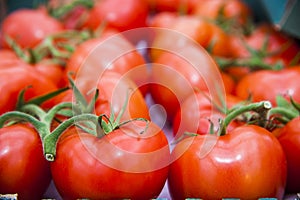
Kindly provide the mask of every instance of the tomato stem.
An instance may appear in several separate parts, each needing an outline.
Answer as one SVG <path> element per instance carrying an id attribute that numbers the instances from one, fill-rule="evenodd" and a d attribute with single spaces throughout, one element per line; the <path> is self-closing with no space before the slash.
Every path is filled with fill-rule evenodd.
<path id="1" fill-rule="evenodd" d="M 268 111 L 272 108 L 272 104 L 268 101 L 263 101 L 255 103 L 250 103 L 250 104 L 237 107 L 232 110 L 231 109 L 227 115 L 226 115 L 225 119 L 221 120 L 220 123 L 219 135 L 225 135 L 226 133 L 226 128 L 229 124 L 232 121 L 237 117 L 242 114 L 248 112 L 252 111 L 258 113 L 259 115 L 260 120 L 259 121 L 264 123 L 267 121 Z"/>
<path id="2" fill-rule="evenodd" d="M 92 0 L 73 0 L 75 1 L 71 1 L 71 3 L 63 5 L 58 6 L 60 7 L 53 8 L 49 6 L 48 7 L 48 12 L 51 16 L 59 19 L 66 15 L 67 14 L 75 8 L 79 6 L 82 6 L 89 9 L 93 7 L 94 5 L 94 1 Z"/>
<path id="3" fill-rule="evenodd" d="M 70 118 L 61 123 L 58 127 L 51 132 L 51 134 L 46 135 L 46 136 L 43 141 L 44 147 L 43 145 L 45 158 L 49 161 L 53 161 L 55 160 L 56 152 L 56 146 L 59 138 L 64 131 L 68 128 L 77 123 L 87 121 L 92 122 L 97 125 L 98 121 L 98 116 L 97 116 L 93 114 L 80 114 L 82 115 L 77 115 Z"/>
<path id="4" fill-rule="evenodd" d="M 274 65 L 275 64 L 271 65 L 266 63 L 261 59 L 256 57 L 250 58 L 236 58 L 238 59 L 230 58 L 226 58 L 216 57 L 214 58 L 221 70 L 225 71 L 228 67 L 240 67 L 242 66 L 247 67 L 251 70 L 260 70 L 264 69 L 273 70 L 279 70 L 283 68 L 283 64 L 280 62 L 278 62 Z"/>

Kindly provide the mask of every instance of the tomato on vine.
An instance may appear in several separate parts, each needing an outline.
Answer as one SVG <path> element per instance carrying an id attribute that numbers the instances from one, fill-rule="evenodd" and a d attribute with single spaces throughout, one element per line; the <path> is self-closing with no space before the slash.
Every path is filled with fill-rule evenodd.
<path id="1" fill-rule="evenodd" d="M 217 199 L 227 198 L 256 199 L 263 197 L 282 199 L 285 192 L 287 168 L 286 163 L 286 158 L 282 148 L 277 138 L 264 128 L 254 125 L 247 125 L 239 126 L 228 132 L 226 131 L 226 127 L 230 122 L 234 118 L 246 111 L 258 111 L 263 113 L 271 108 L 270 102 L 260 102 L 256 104 L 251 104 L 235 109 L 227 115 L 221 125 L 217 135 L 213 134 L 201 135 L 196 134 L 188 136 L 176 143 L 175 147 L 172 153 L 172 161 L 168 181 L 169 190 L 172 198 L 176 200 L 190 198 Z"/>

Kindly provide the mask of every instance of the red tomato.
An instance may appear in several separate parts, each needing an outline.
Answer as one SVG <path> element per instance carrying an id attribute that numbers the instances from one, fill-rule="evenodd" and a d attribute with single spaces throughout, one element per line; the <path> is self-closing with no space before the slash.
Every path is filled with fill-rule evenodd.
<path id="1" fill-rule="evenodd" d="M 287 181 L 286 192 L 289 193 L 297 193 L 300 189 L 300 184 L 298 180 L 299 180 L 300 176 L 300 170 L 299 172 L 300 164 L 299 154 L 300 150 L 300 131 L 299 133 L 300 127 L 300 118 L 298 117 L 292 120 L 286 124 L 280 132 L 280 136 L 278 137 L 279 141 L 282 146 L 287 158 L 287 166 L 288 172 Z"/>
<path id="2" fill-rule="evenodd" d="M 161 12 L 154 15 L 150 18 L 148 22 L 148 26 L 153 27 L 168 28 L 172 26 L 172 25 L 175 21 L 178 16 L 178 14 L 171 12 Z"/>
<path id="3" fill-rule="evenodd" d="M 63 66 L 60 65 L 47 59 L 41 61 L 34 64 L 28 64 L 28 66 L 32 66 L 32 70 L 33 70 L 37 71 L 48 79 L 54 81 L 52 82 L 58 86 L 60 86 L 61 81 L 63 73 Z M 24 61 L 15 54 L 15 52 L 9 49 L 3 49 L 1 50 L 0 51 L 0 69 L 3 68 L 16 67 L 20 66 L 27 65 Z"/>
<path id="4" fill-rule="evenodd" d="M 51 169 L 53 178 L 55 185 L 63 199 L 75 199 L 79 198 L 102 199 L 151 199 L 157 197 L 160 193 L 165 183 L 168 172 L 168 165 L 170 153 L 168 146 L 167 138 L 158 126 L 150 122 L 147 129 L 146 123 L 141 121 L 137 121 L 125 125 L 118 129 L 100 138 L 94 136 L 80 131 L 76 134 L 71 134 L 58 142 L 57 153 L 57 157 L 51 164 Z M 141 134 L 144 129 L 146 131 Z"/>
<path id="5" fill-rule="evenodd" d="M 221 56 L 227 56 L 231 55 L 231 50 L 229 42 L 230 42 L 229 37 L 221 28 L 214 24 L 201 18 L 191 15 L 181 15 L 176 16 L 175 14 L 166 13 L 162 13 L 150 20 L 150 25 L 161 28 L 167 28 L 175 31 L 191 40 L 193 40 L 203 47 L 209 49 L 211 54 Z M 174 38 L 169 38 L 169 34 L 160 36 L 158 33 L 157 39 L 161 43 L 165 43 Z M 154 49 L 151 55 L 151 59 L 157 59 L 160 51 L 156 49 Z M 176 41 L 171 41 L 174 43 Z"/>
<path id="6" fill-rule="evenodd" d="M 114 36 L 117 32 L 109 30 L 99 38 L 94 38 L 86 41 L 79 45 L 68 61 L 65 70 L 65 76 L 64 80 L 67 80 L 67 76 L 69 72 L 73 72 L 75 77 L 79 72 L 85 76 L 89 76 L 91 77 L 99 73 L 103 70 L 113 71 L 130 77 L 142 90 L 143 94 L 147 93 L 148 88 L 142 84 L 148 80 L 148 74 L 147 70 L 145 66 L 146 62 L 142 55 L 135 48 L 126 38 L 119 34 Z"/>
<path id="7" fill-rule="evenodd" d="M 194 8 L 192 12 L 193 15 L 204 17 L 211 20 L 220 20 L 220 18 L 223 20 L 235 20 L 235 23 L 244 24 L 244 26 L 251 16 L 251 11 L 249 7 L 242 1 L 238 0 L 212 0 L 214 1 L 206 0 L 200 0 L 202 1 L 198 1 Z"/>
<path id="8" fill-rule="evenodd" d="M 276 96 L 279 95 L 285 96 L 288 100 L 290 96 L 296 101 L 300 101 L 300 68 L 297 66 L 277 71 L 269 70 L 264 70 L 253 72 L 247 75 L 239 81 L 236 87 L 236 95 L 243 99 L 247 99 L 251 95 L 252 100 L 255 102 L 263 100 L 269 100 L 275 107 L 276 103 Z"/>
<path id="9" fill-rule="evenodd" d="M 4 37 L 2 38 L 4 39 L 6 35 L 10 37 L 14 40 L 23 48 L 31 48 L 35 46 L 43 39 L 47 36 L 58 32 L 63 30 L 63 27 L 61 23 L 55 19 L 49 16 L 44 10 L 34 9 L 20 9 L 15 11 L 10 14 L 4 19 L 2 23 L 2 27 L 1 31 Z M 1 41 L 4 45 L 4 47 L 8 47 L 7 41 L 3 40 L 5 41 Z"/>
<path id="10" fill-rule="evenodd" d="M 172 120 L 176 113 L 179 107 L 181 102 L 196 90 L 200 90 L 207 91 L 208 87 L 207 78 L 199 74 L 195 68 L 185 59 L 177 55 L 172 53 L 164 52 L 153 64 L 151 73 L 152 75 L 152 83 L 150 87 L 150 91 L 152 96 L 155 103 L 161 104 L 166 110 L 169 119 Z M 228 87 L 225 84 L 225 89 Z M 221 84 L 224 84 L 224 80 Z"/>
<path id="11" fill-rule="evenodd" d="M 62 83 L 63 71 L 63 66 L 60 66 L 62 65 L 50 61 L 44 60 L 33 65 L 34 68 L 45 77 L 50 80 L 56 85 L 59 87 Z"/>
<path id="12" fill-rule="evenodd" d="M 42 198 L 51 180 L 50 166 L 44 157 L 40 138 L 37 132 L 29 126 L 25 124 L 17 124 L 6 127 L 0 129 L 0 194 L 13 194 L 17 193 L 19 199 L 34 199 L 38 200 Z"/>
<path id="13" fill-rule="evenodd" d="M 148 15 L 148 9 L 147 5 L 144 1 L 138 0 L 127 0 L 125 4 L 123 0 L 104 0 L 96 2 L 96 3 L 90 12 L 86 24 L 86 26 L 96 30 L 101 24 L 103 24 L 109 27 L 114 28 L 120 31 L 124 31 L 145 26 Z"/>
<path id="14" fill-rule="evenodd" d="M 44 77 L 39 73 L 35 71 L 33 67 L 24 63 L 23 63 L 16 66 L 8 68 L 0 68 L 0 80 L 2 80 L 0 83 L 1 99 L 0 110 L 0 114 L 4 114 L 2 113 L 13 110 L 15 108 L 18 96 L 20 91 L 27 88 L 25 95 L 25 100 L 28 100 L 34 97 L 48 93 L 57 90 L 57 86 L 50 80 Z M 42 105 L 46 108 L 52 107 L 53 105 L 51 101 L 47 101 Z"/>
<path id="15" fill-rule="evenodd" d="M 226 32 L 222 30 L 219 26 L 216 25 L 211 23 L 211 31 L 212 33 L 210 38 L 209 43 L 207 47 L 212 55 L 228 57 L 232 55 L 231 47 L 230 42 L 230 38 Z"/>
<path id="16" fill-rule="evenodd" d="M 254 125 L 242 126 L 235 129 L 223 136 L 205 135 L 186 138 L 178 143 L 172 153 L 174 162 L 171 163 L 168 181 L 169 190 L 173 200 L 189 198 L 214 199 L 230 198 L 251 199 L 258 199 L 264 197 L 272 197 L 282 199 L 284 195 L 286 179 L 286 159 L 280 144 L 275 136 L 265 129 Z"/>
<path id="17" fill-rule="evenodd" d="M 275 29 L 269 24 L 263 23 L 256 26 L 253 32 L 248 36 L 246 38 L 232 37 L 232 45 L 233 55 L 236 57 L 248 58 L 251 57 L 251 53 L 249 51 L 246 47 L 245 44 L 251 48 L 257 51 L 264 51 L 262 58 L 266 63 L 273 64 L 279 61 L 283 62 L 284 66 L 289 66 L 294 58 L 299 54 L 300 48 L 297 42 L 291 37 Z M 292 65 L 299 64 L 299 60 L 297 63 L 293 63 Z"/>
<path id="18" fill-rule="evenodd" d="M 16 65 L 20 63 L 21 61 L 17 55 L 16 56 L 15 52 L 9 49 L 0 49 L 0 68 L 10 67 Z"/>
<path id="19" fill-rule="evenodd" d="M 224 115 L 223 111 L 213 106 L 214 102 L 218 104 L 218 100 L 211 99 L 210 94 L 206 92 L 204 93 L 198 92 L 188 96 L 182 103 L 174 118 L 173 123 L 173 132 L 174 136 L 179 137 L 185 132 L 191 132 L 199 134 L 208 134 L 211 123 L 213 121 L 215 128 L 218 128 L 219 119 L 223 119 Z M 220 109 L 229 109 L 235 105 L 236 105 L 242 101 L 235 96 L 231 95 L 226 95 L 223 103 L 226 104 L 226 108 L 224 105 L 218 105 Z M 239 125 L 233 122 L 227 128 L 227 130 L 230 130 Z"/>

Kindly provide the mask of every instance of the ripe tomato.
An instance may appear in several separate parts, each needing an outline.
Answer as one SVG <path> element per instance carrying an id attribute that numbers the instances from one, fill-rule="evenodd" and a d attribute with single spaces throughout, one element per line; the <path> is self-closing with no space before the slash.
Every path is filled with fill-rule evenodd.
<path id="1" fill-rule="evenodd" d="M 83 132 L 79 130 L 77 134 L 71 134 L 58 141 L 57 154 L 56 159 L 51 164 L 51 169 L 53 178 L 55 185 L 63 199 L 75 199 L 79 198 L 102 199 L 151 199 L 157 197 L 160 193 L 164 185 L 167 178 L 170 152 L 168 146 L 167 138 L 159 127 L 150 122 L 146 126 L 146 122 L 139 121 L 127 124 L 100 138 L 94 136 Z"/>
<path id="2" fill-rule="evenodd" d="M 0 68 L 0 80 L 2 80 L 0 83 L 1 99 L 0 110 L 0 114 L 3 114 L 5 112 L 10 111 L 15 109 L 16 104 L 19 92 L 24 89 L 26 89 L 25 96 L 24 96 L 26 101 L 34 97 L 48 93 L 57 90 L 57 86 L 50 80 L 43 76 L 35 70 L 32 66 L 23 63 L 16 66 L 8 68 Z M 44 108 L 48 108 L 53 106 L 51 100 L 43 104 Z"/>
<path id="3" fill-rule="evenodd" d="M 300 174 L 299 170 L 300 164 L 299 154 L 300 150 L 300 131 L 299 133 L 300 128 L 299 117 L 297 117 L 292 120 L 285 125 L 280 131 L 280 136 L 278 137 L 279 141 L 282 146 L 286 156 L 287 160 L 287 166 L 288 172 L 287 179 L 286 192 L 289 193 L 297 193 L 300 189 L 300 184 L 298 180 L 299 180 Z"/>
<path id="4" fill-rule="evenodd" d="M 229 42 L 229 37 L 219 26 L 201 18 L 191 15 L 183 15 L 183 16 L 167 13 L 162 13 L 150 20 L 150 25 L 161 28 L 167 28 L 175 31 L 182 34 L 184 37 L 188 37 L 189 39 L 193 40 L 203 47 L 209 49 L 210 53 L 214 55 L 223 56 L 227 56 L 231 55 L 231 52 Z M 157 39 L 161 43 L 166 43 L 174 38 L 167 38 L 171 35 L 159 35 L 158 33 Z M 151 52 L 152 59 L 157 59 L 159 53 L 156 52 L 159 50 L 154 50 L 155 53 Z"/>
<path id="5" fill-rule="evenodd" d="M 175 54 L 167 52 L 164 52 L 158 59 L 154 61 L 152 65 L 151 78 L 153 84 L 150 85 L 150 91 L 153 98 L 154 102 L 162 105 L 166 110 L 169 119 L 172 120 L 176 113 L 179 107 L 181 102 L 196 90 L 200 90 L 207 91 L 209 86 L 207 82 L 208 78 L 203 75 L 200 75 L 197 71 L 191 64 L 189 61 Z M 222 78 L 222 83 L 224 86 L 224 82 Z M 230 88 L 232 82 L 228 82 L 230 84 Z M 225 84 L 225 90 L 227 87 Z"/>
<path id="6" fill-rule="evenodd" d="M 218 20 L 235 20 L 235 23 L 237 23 L 245 25 L 251 16 L 251 11 L 249 7 L 242 1 L 238 0 L 215 0 L 211 1 L 207 0 L 202 0 L 197 3 L 192 11 L 192 14 L 195 15 L 207 18 L 208 19 L 217 21 Z"/>
<path id="7" fill-rule="evenodd" d="M 41 140 L 37 132 L 31 127 L 25 124 L 17 124 L 6 127 L 0 129 L 0 194 L 12 194 L 17 193 L 19 199 L 34 199 L 38 200 L 42 198 L 51 180 L 50 165 L 44 158 Z"/>
<path id="8" fill-rule="evenodd" d="M 175 116 L 173 122 L 173 132 L 174 136 L 179 137 L 185 132 L 191 132 L 199 134 L 208 134 L 211 123 L 212 122 L 214 123 L 214 127 L 218 128 L 219 119 L 223 119 L 225 114 L 223 110 L 217 110 L 220 109 L 229 109 L 235 105 L 236 105 L 242 101 L 235 96 L 231 95 L 226 95 L 223 102 L 227 106 L 217 105 L 221 107 L 216 108 L 213 104 L 218 102 L 214 102 L 215 100 L 211 98 L 208 92 L 197 92 L 197 93 L 189 95 L 182 103 Z M 233 122 L 227 128 L 228 131 L 239 125 Z"/>
<path id="9" fill-rule="evenodd" d="M 87 18 L 86 26 L 95 30 L 102 24 L 120 31 L 124 31 L 145 26 L 148 15 L 148 8 L 147 4 L 143 1 L 139 0 L 127 0 L 125 4 L 123 0 L 105 0 L 97 2 L 89 13 L 88 20 Z"/>
<path id="10" fill-rule="evenodd" d="M 63 73 L 63 66 L 60 65 L 60 64 L 52 62 L 52 61 L 43 60 L 33 65 L 34 69 L 40 73 L 45 77 L 53 82 L 56 86 L 60 87 L 62 83 L 61 84 Z"/>
<path id="11" fill-rule="evenodd" d="M 246 45 L 247 45 L 254 50 L 259 51 L 263 51 L 259 54 L 262 54 L 262 58 L 266 63 L 273 64 L 276 62 L 281 61 L 284 66 L 289 66 L 293 60 L 298 54 L 300 50 L 299 44 L 291 37 L 275 29 L 269 24 L 263 23 L 256 26 L 253 32 L 248 36 L 244 38 L 238 37 L 232 37 L 232 43 L 233 56 L 240 58 L 247 58 L 251 57 L 251 52 L 247 49 Z M 298 62 L 292 64 L 294 65 L 299 64 L 299 59 Z"/>
<path id="12" fill-rule="evenodd" d="M 10 67 L 16 65 L 20 63 L 21 61 L 15 53 L 15 52 L 9 49 L 0 49 L 0 68 Z"/>
<path id="13" fill-rule="evenodd" d="M 119 34 L 115 35 L 118 32 L 110 30 L 107 30 L 101 37 L 88 40 L 82 43 L 77 47 L 75 51 L 71 56 L 67 63 L 65 70 L 65 76 L 64 80 L 68 80 L 66 78 L 70 72 L 74 72 L 74 78 L 79 72 L 85 76 L 93 77 L 99 73 L 103 70 L 113 71 L 128 76 L 139 86 L 141 86 L 143 94 L 146 94 L 148 89 L 146 86 L 142 87 L 145 80 L 148 80 L 148 74 L 147 70 L 145 66 L 146 62 L 142 55 L 136 49 L 126 38 Z"/>
<path id="14" fill-rule="evenodd" d="M 270 70 L 264 70 L 253 72 L 247 75 L 241 79 L 238 83 L 236 87 L 236 95 L 243 99 L 247 99 L 251 95 L 252 100 L 256 102 L 263 100 L 268 100 L 274 105 L 276 105 L 276 96 L 281 95 L 289 99 L 290 95 L 296 101 L 300 101 L 300 68 L 297 66 L 276 71 Z"/>
<path id="15" fill-rule="evenodd" d="M 3 40 L 2 42 L 4 47 L 9 47 L 5 39 L 6 35 L 12 38 L 19 45 L 23 48 L 31 48 L 35 46 L 43 39 L 47 36 L 58 32 L 63 30 L 63 27 L 61 23 L 55 19 L 49 16 L 44 10 L 40 9 L 20 9 L 15 11 L 10 14 L 4 19 L 2 23 L 2 27 L 1 31 L 3 35 Z"/>
<path id="16" fill-rule="evenodd" d="M 176 17 L 178 17 L 178 14 L 171 12 L 161 12 L 152 16 L 148 21 L 148 26 L 151 27 L 169 28 L 175 21 Z"/>
<path id="17" fill-rule="evenodd" d="M 213 135 L 200 135 L 184 139 L 177 144 L 172 153 L 172 159 L 175 161 L 171 163 L 168 181 L 169 190 L 173 200 L 189 198 L 214 199 L 230 198 L 251 199 L 257 199 L 263 197 L 272 197 L 282 199 L 284 194 L 286 179 L 286 159 L 280 144 L 275 136 L 265 129 L 254 125 L 247 125 L 238 127 L 225 135 L 220 137 Z"/>

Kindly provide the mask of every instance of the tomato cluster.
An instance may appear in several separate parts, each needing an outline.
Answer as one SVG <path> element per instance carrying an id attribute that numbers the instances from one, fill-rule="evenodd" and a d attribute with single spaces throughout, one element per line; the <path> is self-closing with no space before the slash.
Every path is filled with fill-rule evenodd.
<path id="1" fill-rule="evenodd" d="M 249 6 L 240 0 L 77 0 L 71 1 L 49 0 L 46 5 L 40 5 L 36 8 L 18 9 L 9 14 L 1 21 L 0 40 L 0 159 L 0 194 L 17 194 L 20 199 L 55 198 L 53 192 L 63 199 L 151 199 L 160 197 L 179 200 L 189 198 L 212 199 L 232 198 L 247 199 L 272 198 L 285 199 L 287 195 L 300 193 L 300 132 L 298 127 L 300 123 L 300 46 L 296 39 L 267 23 L 256 20 Z M 55 191 L 49 191 L 50 183 L 54 183 Z"/>

